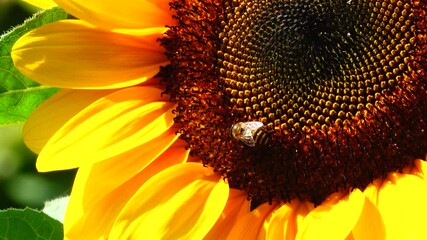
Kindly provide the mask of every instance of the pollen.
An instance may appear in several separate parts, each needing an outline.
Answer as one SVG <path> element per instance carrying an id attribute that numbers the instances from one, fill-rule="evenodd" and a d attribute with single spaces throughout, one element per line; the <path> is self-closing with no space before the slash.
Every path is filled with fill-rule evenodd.
<path id="1" fill-rule="evenodd" d="M 226 178 L 232 188 L 245 190 L 254 203 L 291 200 L 297 198 L 319 204 L 333 192 L 347 192 L 355 188 L 364 189 L 368 184 L 392 171 L 399 171 L 426 153 L 427 128 L 426 29 L 426 3 L 410 0 L 294 0 L 221 0 L 212 1 L 204 0 L 178 0 L 171 3 L 178 24 L 169 27 L 166 37 L 159 39 L 171 63 L 163 68 L 158 76 L 162 78 L 171 100 L 178 103 L 175 120 L 180 129 L 180 137 L 186 141 L 192 154 Z M 262 122 L 262 131 L 253 131 L 269 140 L 257 145 L 258 135 L 253 136 L 253 145 L 230 135 L 230 129 L 237 124 Z"/>

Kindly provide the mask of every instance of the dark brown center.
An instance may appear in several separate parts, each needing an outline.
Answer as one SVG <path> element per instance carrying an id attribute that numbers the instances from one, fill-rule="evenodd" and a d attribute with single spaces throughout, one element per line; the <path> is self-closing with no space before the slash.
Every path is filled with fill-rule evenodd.
<path id="1" fill-rule="evenodd" d="M 227 179 L 231 187 L 245 190 L 254 203 L 298 198 L 319 204 L 331 193 L 365 187 L 375 179 L 383 177 L 389 172 L 402 169 L 426 154 L 427 122 L 426 61 L 425 57 L 426 41 L 426 3 L 412 0 L 301 0 L 297 1 L 283 0 L 269 1 L 251 0 L 179 0 L 171 2 L 178 24 L 170 27 L 166 37 L 160 40 L 171 63 L 163 68 L 159 74 L 166 84 L 166 91 L 177 104 L 175 122 L 181 126 L 180 135 L 187 142 L 192 154 L 200 158 L 204 164 L 212 167 Z"/>

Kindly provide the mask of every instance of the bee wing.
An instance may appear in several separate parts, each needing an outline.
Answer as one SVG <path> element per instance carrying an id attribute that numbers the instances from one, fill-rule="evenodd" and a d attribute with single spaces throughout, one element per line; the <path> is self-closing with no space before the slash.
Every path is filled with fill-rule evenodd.
<path id="1" fill-rule="evenodd" d="M 240 141 L 244 143 L 246 145 L 250 147 L 254 147 L 255 145 L 256 144 L 254 139 L 252 135 L 249 136 L 247 135 L 243 136 L 240 139 Z"/>
<path id="2" fill-rule="evenodd" d="M 255 131 L 257 129 L 263 126 L 263 123 L 261 122 L 255 121 L 252 121 L 248 122 L 244 122 L 240 123 L 242 127 L 243 128 L 247 130 Z"/>
<path id="3" fill-rule="evenodd" d="M 241 123 L 242 131 L 241 135 L 239 139 L 245 144 L 250 147 L 254 147 L 256 143 L 253 137 L 254 137 L 254 131 L 263 126 L 263 123 L 261 122 L 256 121 L 252 121 L 250 122 L 245 122 Z"/>

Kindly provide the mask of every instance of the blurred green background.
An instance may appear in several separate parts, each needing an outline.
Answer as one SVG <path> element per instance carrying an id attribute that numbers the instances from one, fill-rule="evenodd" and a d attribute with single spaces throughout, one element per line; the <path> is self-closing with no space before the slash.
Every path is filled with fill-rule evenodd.
<path id="1" fill-rule="evenodd" d="M 0 127 L 0 209 L 6 209 L 11 207 L 18 208 L 22 208 L 26 206 L 39 209 L 43 207 L 45 201 L 61 196 L 69 195 L 75 173 L 75 171 L 66 171 L 47 173 L 38 173 L 35 167 L 35 163 L 37 156 L 26 147 L 22 140 L 21 134 L 22 126 L 18 125 L 10 126 Z M 0 0 L 0 34 L 5 33 L 13 27 L 21 23 L 37 10 L 24 2 L 17 0 Z"/>

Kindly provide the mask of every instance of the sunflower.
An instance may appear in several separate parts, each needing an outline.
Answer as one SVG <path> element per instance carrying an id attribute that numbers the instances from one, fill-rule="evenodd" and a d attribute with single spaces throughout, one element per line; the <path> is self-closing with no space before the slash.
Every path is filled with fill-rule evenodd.
<path id="1" fill-rule="evenodd" d="M 324 239 L 427 239 L 424 219 L 427 214 L 427 183 L 424 177 L 427 133 L 426 22 L 427 2 L 415 0 L 277 0 L 273 1 L 251 0 L 141 0 L 130 3 L 111 1 L 56 1 L 56 3 L 76 18 L 42 26 L 21 37 L 13 47 L 12 57 L 16 66 L 23 74 L 43 84 L 63 88 L 61 92 L 44 102 L 27 121 L 23 134 L 26 144 L 39 155 L 36 165 L 40 172 L 78 168 L 64 223 L 65 235 L 67 239 Z"/>

